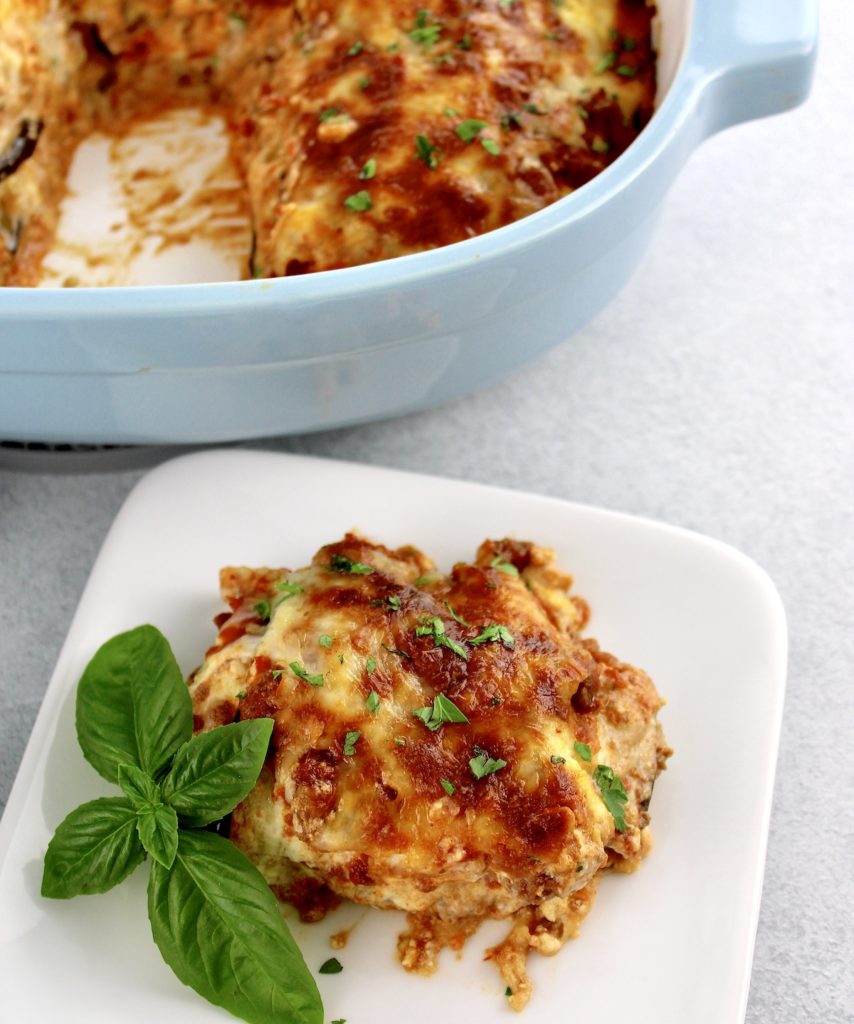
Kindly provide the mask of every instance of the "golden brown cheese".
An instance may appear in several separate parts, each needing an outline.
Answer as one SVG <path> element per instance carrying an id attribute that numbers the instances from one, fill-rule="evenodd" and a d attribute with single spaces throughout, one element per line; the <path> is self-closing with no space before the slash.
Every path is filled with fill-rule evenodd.
<path id="1" fill-rule="evenodd" d="M 462 240 L 522 218 L 579 187 L 613 161 L 632 141 L 651 115 L 655 88 L 655 65 L 650 29 L 654 8 L 644 0 L 295 0 L 0 0 L 0 78 L 0 96 L 27 92 L 26 103 L 0 101 L 0 145 L 8 152 L 25 117 L 42 126 L 38 148 L 0 186 L 0 215 L 4 228 L 0 283 L 34 284 L 40 259 L 54 226 L 61 186 L 74 146 L 91 128 L 118 131 L 131 119 L 169 106 L 208 103 L 227 116 L 233 151 L 248 188 L 255 242 L 246 270 L 257 277 L 298 274 L 385 259 Z"/>
<path id="2" fill-rule="evenodd" d="M 342 542 L 320 549 L 310 566 L 296 571 L 231 569 L 222 571 L 222 591 L 232 610 L 219 618 L 220 634 L 190 683 L 198 730 L 241 718 L 272 717 L 275 721 L 271 755 L 254 792 L 232 814 L 231 835 L 277 890 L 317 918 L 327 891 L 358 902 L 410 912 L 410 928 L 399 944 L 400 961 L 409 969 L 432 970 L 442 944 L 458 945 L 485 917 L 514 918 L 510 937 L 491 953 L 522 1006 L 531 990 L 523 964 L 530 948 L 553 954 L 577 929 L 603 867 L 636 864 L 643 855 L 651 788 L 669 753 L 656 717 L 662 702 L 649 677 L 579 638 L 587 607 L 566 593 L 571 579 L 555 569 L 551 552 L 527 543 L 505 541 L 482 544 L 474 563 L 458 563 L 447 577 L 413 547 L 392 551 L 349 534 Z M 599 764 L 615 772 L 626 786 L 625 822 L 617 821 L 600 794 Z"/>
<path id="3" fill-rule="evenodd" d="M 38 276 L 40 261 L 50 248 L 57 219 L 58 206 L 71 153 L 82 133 L 75 127 L 80 115 L 76 77 L 85 55 L 77 37 L 68 33 L 65 13 L 59 0 L 0 0 L 0 283 L 32 283 Z"/>

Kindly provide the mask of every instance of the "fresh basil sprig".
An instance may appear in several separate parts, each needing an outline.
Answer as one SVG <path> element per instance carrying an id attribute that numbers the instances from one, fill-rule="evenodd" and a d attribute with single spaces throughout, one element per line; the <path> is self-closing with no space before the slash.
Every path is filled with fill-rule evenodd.
<path id="1" fill-rule="evenodd" d="M 211 831 L 198 830 L 223 818 L 251 791 L 263 765 L 273 727 L 272 719 L 245 720 L 193 736 L 191 698 L 167 640 L 153 626 L 142 626 L 106 641 L 87 666 L 78 686 L 76 714 L 78 739 L 85 757 L 105 779 L 119 784 L 125 796 L 89 801 L 70 813 L 57 829 L 45 855 L 42 896 L 60 899 L 108 891 L 127 877 L 149 854 L 152 863 L 148 889 L 149 918 L 155 943 L 178 978 L 208 1000 L 252 1024 L 323 1024 L 323 1009 L 317 986 L 288 930 L 276 900 L 260 872 L 232 843 Z"/>

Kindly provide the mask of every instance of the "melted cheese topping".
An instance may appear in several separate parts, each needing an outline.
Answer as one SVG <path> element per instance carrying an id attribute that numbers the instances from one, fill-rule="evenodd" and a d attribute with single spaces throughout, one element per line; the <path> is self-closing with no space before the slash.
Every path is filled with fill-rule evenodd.
<path id="1" fill-rule="evenodd" d="M 651 115 L 655 88 L 655 67 L 650 28 L 654 8 L 644 0 L 314 0 L 256 3 L 240 0 L 26 0 L 26 15 L 0 20 L 0 95 L 26 81 L 32 109 L 59 146 L 40 145 L 25 174 L 0 183 L 0 200 L 21 225 L 14 251 L 7 244 L 5 278 L 13 283 L 28 283 L 33 273 L 20 270 L 29 230 L 50 230 L 56 210 L 35 211 L 22 197 L 27 177 L 63 175 L 75 143 L 91 127 L 117 129 L 131 117 L 170 105 L 211 102 L 225 113 L 232 131 L 233 151 L 248 187 L 255 239 L 247 270 L 255 276 L 297 274 L 385 259 L 462 240 L 526 216 L 579 187 L 613 161 L 635 137 Z M 21 122 L 21 103 L 0 105 L 0 147 L 10 145 Z M 80 94 L 79 102 L 41 85 L 56 79 L 58 66 Z M 29 51 L 16 65 L 9 53 Z"/>
<path id="2" fill-rule="evenodd" d="M 668 752 L 655 716 L 662 702 L 648 676 L 579 639 L 587 608 L 566 593 L 571 580 L 554 568 L 551 552 L 522 542 L 485 542 L 473 563 L 458 563 L 447 577 L 412 547 L 396 551 L 351 536 L 320 550 L 310 566 L 297 571 L 225 569 L 221 583 L 232 610 L 220 620 L 220 635 L 191 682 L 197 729 L 209 728 L 237 718 L 272 717 L 275 721 L 272 754 L 257 787 L 232 816 L 232 837 L 281 893 L 294 899 L 295 883 L 313 879 L 339 895 L 379 907 L 397 907 L 414 915 L 398 952 L 410 969 L 432 970 L 441 944 L 459 944 L 483 917 L 516 917 L 510 939 L 491 953 L 523 1004 L 524 959 L 530 948 L 551 954 L 576 931 L 582 908 L 590 906 L 598 872 L 612 862 L 636 862 L 643 854 L 648 799 Z M 619 772 L 627 789 L 626 828 L 620 833 L 593 777 L 600 762 Z M 437 700 L 452 711 L 441 721 L 429 721 Z"/>

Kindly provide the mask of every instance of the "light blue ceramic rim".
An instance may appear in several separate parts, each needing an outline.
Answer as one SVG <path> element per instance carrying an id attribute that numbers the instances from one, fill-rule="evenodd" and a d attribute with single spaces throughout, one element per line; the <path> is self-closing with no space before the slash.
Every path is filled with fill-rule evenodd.
<path id="1" fill-rule="evenodd" d="M 772 68 L 775 57 L 799 65 L 802 77 L 809 80 L 816 48 L 818 0 L 689 0 L 688 35 L 671 87 L 650 122 L 631 147 L 595 179 L 576 192 L 526 218 L 486 234 L 445 247 L 381 262 L 298 277 L 196 284 L 64 289 L 0 288 L 0 319 L 5 312 L 21 319 L 54 315 L 58 318 L 136 316 L 157 311 L 158 316 L 181 316 L 202 310 L 208 314 L 241 309 L 249 299 L 254 306 L 280 306 L 384 291 L 517 253 L 584 218 L 609 201 L 647 171 L 695 113 L 699 98 L 713 82 L 733 73 L 744 75 Z M 766 113 L 761 96 L 753 100 L 757 111 L 721 110 L 710 130 Z M 734 24 L 743 6 L 752 9 L 754 37 L 735 40 L 732 34 L 720 29 Z M 776 43 L 762 37 L 762 26 L 778 29 L 768 33 Z M 804 98 L 804 90 L 793 96 L 792 106 Z"/>

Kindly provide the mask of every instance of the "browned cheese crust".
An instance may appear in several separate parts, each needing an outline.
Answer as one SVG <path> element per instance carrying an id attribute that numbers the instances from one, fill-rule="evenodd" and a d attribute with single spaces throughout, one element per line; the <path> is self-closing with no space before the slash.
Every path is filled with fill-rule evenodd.
<path id="1" fill-rule="evenodd" d="M 644 855 L 651 788 L 669 753 L 656 715 L 663 702 L 646 674 L 613 658 L 579 635 L 588 615 L 585 603 L 567 594 L 572 579 L 555 568 L 551 551 L 521 541 L 486 541 L 472 563 L 458 563 L 447 576 L 414 547 L 394 551 L 352 535 L 319 551 L 303 570 L 226 568 L 220 582 L 230 610 L 219 618 L 220 635 L 190 682 L 197 730 L 236 720 L 268 716 L 276 720 L 270 756 L 255 791 L 232 814 L 231 835 L 282 895 L 297 904 L 307 918 L 316 920 L 337 897 L 410 912 L 410 927 L 399 943 L 400 960 L 411 970 L 430 971 L 443 944 L 458 947 L 484 917 L 513 918 L 509 939 L 490 953 L 513 991 L 512 1004 L 520 1009 L 531 993 L 524 962 L 530 948 L 551 955 L 577 931 L 603 867 L 635 865 Z M 613 769 L 627 789 L 624 830 L 619 832 L 594 779 L 597 764 Z M 465 721 L 424 722 L 437 697 L 445 698 Z"/>
<path id="2" fill-rule="evenodd" d="M 32 284 L 38 280 L 39 262 L 54 233 L 65 174 L 77 143 L 91 130 L 122 132 L 132 119 L 173 107 L 204 104 L 224 114 L 235 160 L 246 184 L 254 229 L 253 253 L 247 254 L 247 276 L 280 276 L 350 266 L 438 247 L 483 233 L 535 212 L 590 180 L 625 150 L 652 115 L 656 78 L 651 26 L 655 8 L 642 0 L 225 0 L 0 0 L 0 176 L 4 152 L 14 168 L 0 183 L 0 284 Z M 38 143 L 22 162 L 15 142 L 24 126 L 40 125 Z"/>

